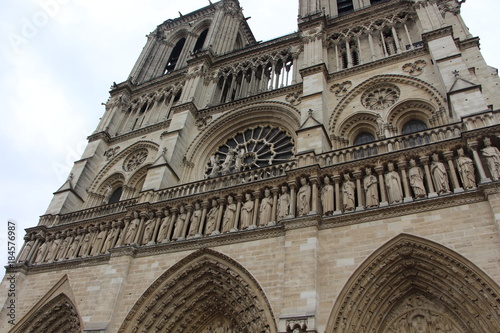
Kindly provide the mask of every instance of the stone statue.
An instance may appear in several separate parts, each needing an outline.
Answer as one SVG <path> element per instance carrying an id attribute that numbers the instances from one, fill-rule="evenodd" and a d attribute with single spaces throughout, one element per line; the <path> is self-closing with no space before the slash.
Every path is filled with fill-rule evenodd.
<path id="1" fill-rule="evenodd" d="M 468 190 L 476 188 L 476 181 L 473 161 L 469 157 L 465 156 L 464 151 L 462 148 L 457 149 L 458 157 L 456 161 L 457 165 L 457 169 L 459 173 L 464 189 Z"/>
<path id="2" fill-rule="evenodd" d="M 235 172 L 238 172 L 242 170 L 244 161 L 243 160 L 245 152 L 245 150 L 246 149 L 242 148 L 238 151 L 238 153 L 235 157 L 235 162 L 234 169 L 235 167 Z"/>
<path id="3" fill-rule="evenodd" d="M 432 156 L 431 173 L 436 192 L 439 194 L 443 194 L 450 193 L 448 177 L 446 169 L 443 163 L 439 162 L 439 156 L 435 152 Z"/>
<path id="4" fill-rule="evenodd" d="M 219 162 L 217 158 L 217 154 L 215 154 L 210 157 L 210 163 L 209 165 L 211 169 L 209 174 L 208 175 L 209 178 L 213 178 L 217 176 L 219 172 L 220 168 Z"/>
<path id="5" fill-rule="evenodd" d="M 298 216 L 302 216 L 307 215 L 310 211 L 311 188 L 307 181 L 306 177 L 301 177 L 301 186 L 298 191 L 297 194 L 297 210 Z"/>
<path id="6" fill-rule="evenodd" d="M 232 196 L 228 196 L 227 201 L 227 203 L 223 218 L 222 224 L 222 228 L 221 232 L 229 232 L 233 226 L 234 224 L 235 215 L 236 211 L 236 205 Z"/>
<path id="7" fill-rule="evenodd" d="M 61 241 L 60 236 L 60 234 L 57 234 L 52 240 L 47 252 L 46 259 L 46 261 L 51 261 L 53 260 L 55 256 L 59 245 Z"/>
<path id="8" fill-rule="evenodd" d="M 253 214 L 254 206 L 254 202 L 251 197 L 251 193 L 247 193 L 246 192 L 245 197 L 246 200 L 241 209 L 241 224 L 240 229 L 243 230 L 249 227 L 252 223 Z"/>
<path id="9" fill-rule="evenodd" d="M 69 235 L 65 237 L 64 238 L 61 245 L 60 246 L 57 253 L 54 258 L 54 260 L 57 260 L 64 259 L 64 255 L 71 241 L 71 236 Z"/>
<path id="10" fill-rule="evenodd" d="M 408 173 L 409 181 L 416 199 L 423 198 L 426 196 L 426 191 L 424 183 L 424 176 L 423 172 L 420 167 L 416 166 L 416 162 L 413 158 L 410 161 L 410 167 Z"/>
<path id="11" fill-rule="evenodd" d="M 83 237 L 81 246 L 79 251 L 78 256 L 83 258 L 87 257 L 89 248 L 90 248 L 90 242 L 92 233 L 91 232 L 87 232 Z"/>
<path id="12" fill-rule="evenodd" d="M 44 241 L 38 248 L 37 253 L 35 260 L 35 263 L 41 263 L 45 254 L 47 247 L 48 247 L 47 242 Z"/>
<path id="13" fill-rule="evenodd" d="M 182 205 L 181 204 L 179 211 L 176 222 L 175 221 L 175 226 L 172 238 L 172 240 L 176 240 L 183 237 L 185 236 L 182 234 L 185 222 L 186 222 L 187 215 L 185 209 L 186 208 Z"/>
<path id="14" fill-rule="evenodd" d="M 195 202 L 195 207 L 190 220 L 190 226 L 188 236 L 193 236 L 197 234 L 198 232 L 199 226 L 201 221 L 202 213 L 201 207 L 199 202 Z"/>
<path id="15" fill-rule="evenodd" d="M 230 171 L 230 169 L 234 159 L 235 151 L 234 149 L 230 148 L 228 152 L 224 161 L 221 166 L 221 171 L 223 175 L 228 174 Z"/>
<path id="16" fill-rule="evenodd" d="M 22 251 L 19 256 L 17 260 L 17 262 L 22 262 L 26 260 L 28 256 L 31 251 L 34 241 L 34 240 L 30 239 L 32 240 L 27 240 Z"/>
<path id="17" fill-rule="evenodd" d="M 260 226 L 264 226 L 266 225 L 273 220 L 272 213 L 273 201 L 270 190 L 267 187 L 264 192 L 264 197 L 261 201 L 260 206 Z"/>
<path id="18" fill-rule="evenodd" d="M 321 191 L 321 198 L 323 210 L 323 214 L 326 215 L 330 215 L 333 213 L 334 209 L 334 188 L 331 184 L 330 182 L 330 178 L 326 175 L 324 178 L 324 184 Z"/>
<path id="19" fill-rule="evenodd" d="M 150 218 L 145 222 L 145 226 L 144 233 L 143 235 L 141 244 L 144 245 L 146 245 L 151 239 L 154 231 L 155 225 L 155 220 L 152 216 L 152 218 Z"/>
<path id="20" fill-rule="evenodd" d="M 281 188 L 281 194 L 279 197 L 277 205 L 277 220 L 280 221 L 282 220 L 290 214 L 289 208 L 290 206 L 290 196 L 288 192 L 288 187 L 284 184 Z"/>
<path id="21" fill-rule="evenodd" d="M 71 259 L 75 257 L 77 253 L 76 252 L 80 243 L 82 236 L 81 235 L 77 235 L 73 240 L 66 254 L 65 258 L 67 259 Z"/>
<path id="22" fill-rule="evenodd" d="M 500 180 L 500 151 L 495 147 L 491 145 L 491 141 L 487 136 L 484 141 L 485 148 L 482 149 L 482 153 L 485 158 L 493 180 Z"/>
<path id="23" fill-rule="evenodd" d="M 92 249 L 91 256 L 98 255 L 101 253 L 101 248 L 107 233 L 106 229 L 103 227 L 101 227 L 100 231 L 97 235 L 92 245 Z"/>
<path id="24" fill-rule="evenodd" d="M 134 211 L 133 214 L 133 218 L 130 222 L 125 235 L 124 241 L 124 245 L 128 245 L 133 243 L 134 241 L 135 235 L 140 222 L 139 215 L 138 211 Z"/>
<path id="25" fill-rule="evenodd" d="M 218 209 L 217 200 L 213 199 L 215 200 L 212 200 L 212 205 L 210 210 L 207 215 L 207 220 L 205 230 L 205 235 L 209 235 L 215 230 L 217 221 L 217 215 Z"/>
<path id="26" fill-rule="evenodd" d="M 345 174 L 344 175 L 344 182 L 342 187 L 343 197 L 342 195 L 343 203 L 343 211 L 346 212 L 354 211 L 355 207 L 355 186 L 354 182 L 352 182 L 348 173 L 347 173 Z"/>
<path id="27" fill-rule="evenodd" d="M 116 236 L 118 231 L 118 227 L 114 227 L 109 229 L 101 251 L 102 253 L 106 253 L 109 249 L 113 248 L 115 244 L 114 245 L 115 236 Z"/>
<path id="28" fill-rule="evenodd" d="M 366 208 L 378 207 L 379 203 L 378 194 L 377 179 L 372 173 L 371 168 L 367 168 L 365 169 L 366 175 L 363 184 L 364 184 L 365 198 L 365 202 Z"/>
<path id="29" fill-rule="evenodd" d="M 395 171 L 394 164 L 390 162 L 388 164 L 388 171 L 385 175 L 385 181 L 387 189 L 388 199 L 390 204 L 398 203 L 402 202 L 403 198 L 403 194 L 401 186 L 401 180 L 399 175 L 397 171 Z"/>
<path id="30" fill-rule="evenodd" d="M 172 216 L 171 217 L 170 212 L 168 209 L 164 209 L 164 213 L 165 215 L 160 226 L 157 238 L 157 242 L 160 243 L 166 241 L 168 241 L 167 236 L 168 238 L 168 231 Z"/>

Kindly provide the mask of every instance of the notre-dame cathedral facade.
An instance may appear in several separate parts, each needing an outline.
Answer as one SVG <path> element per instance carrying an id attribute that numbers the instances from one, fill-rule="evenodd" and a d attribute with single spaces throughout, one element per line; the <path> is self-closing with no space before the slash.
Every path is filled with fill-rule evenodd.
<path id="1" fill-rule="evenodd" d="M 479 38 L 471 36 L 460 15 L 462 0 L 299 0 L 298 32 L 264 42 L 257 42 L 237 0 L 223 0 L 162 23 L 151 33 L 126 82 L 112 85 L 101 122 L 88 139 L 88 146 L 37 225 L 27 229 L 16 263 L 8 268 L 0 290 L 7 291 L 12 275 L 16 280 L 16 325 L 8 324 L 9 300 L 6 292 L 1 293 L 0 331 L 15 333 L 154 333 L 296 333 L 311 332 L 390 333 L 500 332 L 500 142 L 500 82 L 497 71 L 485 64 L 479 49 Z"/>

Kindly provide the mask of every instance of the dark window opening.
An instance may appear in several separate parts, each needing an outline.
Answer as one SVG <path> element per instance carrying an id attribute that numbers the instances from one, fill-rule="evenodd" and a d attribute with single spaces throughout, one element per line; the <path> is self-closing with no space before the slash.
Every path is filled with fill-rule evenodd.
<path id="1" fill-rule="evenodd" d="M 358 145 L 370 143 L 375 141 L 375 137 L 371 134 L 366 132 L 360 132 L 356 137 L 354 141 L 354 145 Z"/>
<path id="2" fill-rule="evenodd" d="M 123 191 L 122 187 L 119 187 L 113 192 L 109 199 L 108 204 L 116 203 L 119 202 Z"/>
<path id="3" fill-rule="evenodd" d="M 351 12 L 354 10 L 353 1 L 351 0 L 337 0 L 337 5 L 338 15 L 340 16 Z"/>
<path id="4" fill-rule="evenodd" d="M 175 68 L 178 61 L 186 40 L 185 38 L 181 38 L 183 39 L 179 40 L 172 50 L 172 51 L 166 65 L 164 72 L 164 74 L 172 72 Z"/>
<path id="5" fill-rule="evenodd" d="M 409 121 L 403 126 L 402 133 L 403 134 L 409 134 L 425 130 L 428 128 L 426 124 L 423 122 L 419 120 L 414 119 Z"/>
<path id="6" fill-rule="evenodd" d="M 208 33 L 208 28 L 201 33 L 196 42 L 193 51 L 195 53 L 199 52 L 202 49 Z"/>

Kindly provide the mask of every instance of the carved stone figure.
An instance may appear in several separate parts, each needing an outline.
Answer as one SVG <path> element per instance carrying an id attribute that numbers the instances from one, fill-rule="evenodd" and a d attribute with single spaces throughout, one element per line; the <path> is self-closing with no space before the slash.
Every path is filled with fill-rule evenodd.
<path id="1" fill-rule="evenodd" d="M 244 148 L 241 148 L 238 152 L 238 153 L 235 157 L 235 162 L 234 166 L 235 172 L 238 172 L 242 170 L 243 166 L 243 160 L 245 152 Z"/>
<path id="2" fill-rule="evenodd" d="M 31 251 L 32 247 L 34 243 L 34 240 L 26 240 L 24 247 L 17 260 L 17 262 L 21 262 L 25 261 L 27 257 Z"/>
<path id="3" fill-rule="evenodd" d="M 83 237 L 81 246 L 79 251 L 78 256 L 83 258 L 87 257 L 88 254 L 87 254 L 91 244 L 90 244 L 92 232 L 87 232 Z"/>
<path id="4" fill-rule="evenodd" d="M 222 227 L 222 232 L 229 232 L 234 224 L 235 215 L 236 211 L 236 205 L 232 196 L 228 196 L 227 201 L 227 203 L 223 218 Z"/>
<path id="5" fill-rule="evenodd" d="M 38 248 L 36 257 L 35 259 L 35 263 L 41 263 L 42 261 L 48 246 L 47 242 L 43 242 Z"/>
<path id="6" fill-rule="evenodd" d="M 388 163 L 388 171 L 385 176 L 385 180 L 387 189 L 388 199 L 390 204 L 399 203 L 403 200 L 403 192 L 401 186 L 401 180 L 399 175 L 397 171 L 396 172 L 393 163 Z"/>
<path id="7" fill-rule="evenodd" d="M 52 241 L 48 249 L 46 257 L 46 261 L 51 261 L 53 260 L 55 256 L 59 245 L 61 241 L 60 236 L 60 234 L 57 234 L 52 240 Z"/>
<path id="8" fill-rule="evenodd" d="M 432 156 L 431 173 L 436 192 L 439 194 L 445 194 L 450 192 L 448 176 L 446 169 L 443 163 L 440 162 L 438 154 L 434 153 Z"/>
<path id="9" fill-rule="evenodd" d="M 202 214 L 201 206 L 200 206 L 199 202 L 195 202 L 195 208 L 192 214 L 190 221 L 189 236 L 193 236 L 197 234 L 201 220 Z"/>
<path id="10" fill-rule="evenodd" d="M 118 227 L 114 227 L 109 229 L 101 251 L 102 253 L 106 253 L 109 249 L 113 248 L 115 244 L 114 245 L 115 236 L 116 236 L 118 231 Z"/>
<path id="11" fill-rule="evenodd" d="M 493 180 L 497 180 L 500 179 L 500 151 L 495 147 L 491 145 L 491 141 L 487 136 L 484 141 L 485 148 L 482 149 L 482 153 L 485 158 Z"/>
<path id="12" fill-rule="evenodd" d="M 321 191 L 321 198 L 323 210 L 323 214 L 326 215 L 330 215 L 333 213 L 334 209 L 334 188 L 331 184 L 330 178 L 326 175 L 324 178 L 324 184 Z"/>
<path id="13" fill-rule="evenodd" d="M 424 183 L 424 176 L 423 172 L 420 167 L 416 166 L 416 163 L 414 159 L 410 159 L 410 167 L 408 171 L 408 174 L 410 185 L 412 188 L 415 198 L 424 198 L 426 195 L 426 191 Z"/>
<path id="14" fill-rule="evenodd" d="M 354 182 L 352 182 L 348 173 L 344 174 L 344 182 L 342 188 L 342 193 L 343 193 L 342 197 L 343 201 L 343 211 L 346 212 L 354 211 L 355 207 L 355 186 Z"/>
<path id="15" fill-rule="evenodd" d="M 175 228 L 173 233 L 172 240 L 176 240 L 182 237 L 185 237 L 182 234 L 185 222 L 186 222 L 187 215 L 185 209 L 185 207 L 181 205 L 179 211 L 176 222 L 175 223 Z"/>
<path id="16" fill-rule="evenodd" d="M 229 149 L 229 150 L 224 161 L 221 166 L 221 170 L 222 174 L 228 174 L 230 171 L 231 166 L 233 162 L 235 153 L 234 149 Z"/>
<path id="17" fill-rule="evenodd" d="M 298 216 L 302 216 L 307 215 L 310 211 L 311 187 L 304 176 L 300 179 L 301 185 L 297 193 L 297 210 Z"/>
<path id="18" fill-rule="evenodd" d="M 288 187 L 284 184 L 281 188 L 281 193 L 278 200 L 277 207 L 277 220 L 280 221 L 290 214 L 290 209 L 289 211 L 290 203 L 290 196 L 288 192 Z"/>
<path id="19" fill-rule="evenodd" d="M 372 174 L 371 168 L 367 168 L 365 169 L 366 175 L 363 181 L 364 188 L 365 194 L 365 204 L 367 208 L 376 207 L 379 205 L 378 190 L 377 184 L 378 184 L 377 178 L 373 175 Z"/>
<path id="20" fill-rule="evenodd" d="M 468 189 L 467 190 L 476 188 L 476 181 L 473 161 L 469 157 L 465 156 L 464 151 L 462 148 L 457 149 L 458 157 L 456 161 L 457 165 L 457 169 L 459 173 L 464 189 Z"/>
<path id="21" fill-rule="evenodd" d="M 168 238 L 168 231 L 172 216 L 170 215 L 170 211 L 167 209 L 165 209 L 164 212 L 165 215 L 160 226 L 157 238 L 157 242 L 161 242 L 168 241 L 167 236 Z"/>
<path id="22" fill-rule="evenodd" d="M 144 245 L 145 245 L 151 240 L 155 225 L 155 220 L 154 218 L 150 218 L 145 222 L 145 226 L 144 233 L 143 235 L 141 244 Z"/>
<path id="23" fill-rule="evenodd" d="M 77 253 L 76 252 L 80 243 L 82 236 L 81 235 L 77 235 L 73 240 L 66 254 L 65 258 L 67 259 L 71 259 L 75 257 Z"/>
<path id="24" fill-rule="evenodd" d="M 245 197 L 246 200 L 241 209 L 241 227 L 240 227 L 242 230 L 247 228 L 252 224 L 252 220 L 254 207 L 254 202 L 251 197 L 251 193 L 247 193 L 246 192 Z"/>
<path id="25" fill-rule="evenodd" d="M 133 218 L 130 222 L 125 235 L 124 241 L 124 245 L 128 245 L 133 243 L 134 241 L 135 235 L 140 222 L 139 215 L 138 211 L 134 211 L 133 214 Z"/>
<path id="26" fill-rule="evenodd" d="M 215 154 L 210 157 L 210 165 L 211 169 L 209 174 L 208 175 L 209 178 L 212 178 L 217 176 L 219 172 L 220 168 L 219 162 L 216 155 L 218 154 Z"/>
<path id="27" fill-rule="evenodd" d="M 210 210 L 207 215 L 207 220 L 205 230 L 205 235 L 209 235 L 215 230 L 218 210 L 217 200 L 213 199 L 215 200 L 212 200 L 212 205 Z"/>
<path id="28" fill-rule="evenodd" d="M 264 192 L 264 198 L 262 198 L 260 206 L 260 225 L 263 226 L 267 225 L 267 224 L 273 220 L 272 215 L 273 198 L 271 197 L 271 193 L 269 189 L 266 188 Z"/>
<path id="29" fill-rule="evenodd" d="M 91 254 L 92 256 L 97 255 L 101 253 L 101 248 L 107 233 L 106 229 L 103 227 L 102 227 L 96 237 L 96 238 L 93 242 L 92 246 L 92 250 Z"/>

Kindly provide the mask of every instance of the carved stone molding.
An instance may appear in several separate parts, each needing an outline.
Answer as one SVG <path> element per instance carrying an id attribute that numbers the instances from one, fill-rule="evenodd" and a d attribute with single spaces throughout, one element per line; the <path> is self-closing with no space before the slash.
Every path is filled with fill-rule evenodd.
<path id="1" fill-rule="evenodd" d="M 336 97 L 342 97 L 346 95 L 348 91 L 352 86 L 352 81 L 351 81 L 348 80 L 343 82 L 334 84 L 330 88 L 330 92 L 334 93 Z"/>
<path id="2" fill-rule="evenodd" d="M 403 71 L 408 73 L 413 76 L 417 76 L 421 74 L 423 71 L 423 69 L 426 65 L 427 64 L 425 60 L 421 59 L 412 63 L 408 63 L 402 66 Z"/>

